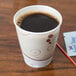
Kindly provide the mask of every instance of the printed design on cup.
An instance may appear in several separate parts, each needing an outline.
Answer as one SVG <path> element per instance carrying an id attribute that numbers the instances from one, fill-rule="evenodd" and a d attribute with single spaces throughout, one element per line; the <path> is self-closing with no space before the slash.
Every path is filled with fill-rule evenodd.
<path id="1" fill-rule="evenodd" d="M 48 39 L 45 41 L 50 44 L 51 44 L 51 39 L 53 36 L 51 33 L 49 36 L 48 34 Z"/>
<path id="2" fill-rule="evenodd" d="M 42 53 L 41 52 L 39 49 L 32 49 L 27 52 L 32 55 L 37 57 L 38 56 Z"/>
<path id="3" fill-rule="evenodd" d="M 43 60 L 42 57 L 42 50 L 38 48 L 34 48 L 30 49 L 25 52 L 24 52 L 26 56 L 34 60 L 39 60 L 37 61 L 41 60 L 39 61 Z"/>
<path id="4" fill-rule="evenodd" d="M 30 45 L 25 45 L 27 46 L 23 45 L 28 49 L 25 50 L 28 50 L 24 52 L 26 56 L 34 60 L 41 61 L 47 60 L 48 59 L 53 56 L 54 48 L 54 44 L 56 37 L 55 39 L 55 34 L 50 34 L 45 37 L 47 38 L 43 38 L 45 39 L 38 42 L 37 38 L 36 40 L 35 38 L 33 42 L 31 38 L 28 38 L 28 40 L 30 43 Z M 35 45 L 35 43 L 41 44 L 39 45 Z M 39 37 L 39 39 L 40 39 L 40 38 Z M 41 41 L 42 41 L 42 42 L 41 43 Z M 37 46 L 38 46 L 38 47 L 37 48 Z"/>
<path id="5" fill-rule="evenodd" d="M 48 35 L 48 39 L 46 41 L 48 44 L 47 50 L 50 54 L 50 56 L 52 56 L 54 48 L 52 37 L 53 39 L 54 35 L 53 34 L 49 34 L 51 35 Z"/>
<path id="6" fill-rule="evenodd" d="M 54 48 L 54 43 L 56 39 L 54 34 L 49 34 L 51 35 L 48 35 L 46 39 L 44 38 L 45 39 L 41 42 L 39 42 L 40 45 L 38 47 L 35 45 L 32 44 L 35 43 L 36 40 L 32 41 L 32 39 L 30 40 L 29 38 L 29 42 L 32 42 L 30 43 L 31 45 L 32 46 L 28 45 L 30 46 L 25 45 L 28 46 L 25 48 L 29 48 L 25 50 L 28 50 L 24 52 L 26 56 L 34 60 L 41 61 L 47 60 L 48 59 L 53 56 Z"/>
<path id="7" fill-rule="evenodd" d="M 52 55 L 49 57 L 45 59 L 39 59 L 41 60 L 35 59 L 27 55 L 23 52 L 24 59 L 26 59 L 26 57 L 33 60 L 40 61 L 44 61 L 49 59 L 52 58 Z"/>

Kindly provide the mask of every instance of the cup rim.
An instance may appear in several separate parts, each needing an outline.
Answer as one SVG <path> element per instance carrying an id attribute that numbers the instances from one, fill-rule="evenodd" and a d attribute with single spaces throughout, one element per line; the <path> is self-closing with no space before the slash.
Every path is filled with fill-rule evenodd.
<path id="1" fill-rule="evenodd" d="M 13 21 L 15 25 L 18 29 L 24 33 L 27 33 L 25 32 L 32 34 L 47 34 L 47 33 L 55 31 L 55 30 L 61 26 L 62 22 L 62 16 L 60 12 L 54 8 L 50 6 L 44 5 L 29 5 L 31 6 L 27 6 L 20 9 L 16 12 L 13 18 Z M 19 27 L 16 23 L 16 19 L 15 19 L 18 12 L 21 10 L 26 9 L 24 8 L 36 7 L 36 6 L 43 7 L 51 8 L 57 12 L 60 16 L 60 22 L 59 23 L 55 28 L 48 31 L 42 32 L 34 32 L 26 30 L 23 29 Z"/>

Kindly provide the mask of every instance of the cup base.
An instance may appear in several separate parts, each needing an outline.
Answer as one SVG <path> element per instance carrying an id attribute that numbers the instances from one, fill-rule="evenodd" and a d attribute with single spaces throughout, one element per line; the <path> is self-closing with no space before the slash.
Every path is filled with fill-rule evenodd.
<path id="1" fill-rule="evenodd" d="M 33 68 L 41 68 L 47 66 L 49 63 L 50 65 L 51 60 L 52 62 L 52 57 L 46 60 L 42 61 L 38 61 L 31 59 L 26 56 L 25 56 L 24 60 L 27 65 Z"/>

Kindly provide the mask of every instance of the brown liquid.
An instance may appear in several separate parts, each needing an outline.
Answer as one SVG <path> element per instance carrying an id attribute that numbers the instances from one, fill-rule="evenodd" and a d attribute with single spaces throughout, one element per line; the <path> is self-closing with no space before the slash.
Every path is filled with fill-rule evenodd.
<path id="1" fill-rule="evenodd" d="M 27 15 L 25 15 L 19 18 L 22 18 L 17 21 L 18 26 L 19 24 L 21 28 L 28 31 L 35 32 L 44 32 L 54 29 L 56 26 L 57 28 L 58 23 L 59 24 L 58 20 L 57 20 L 53 17 L 49 15 L 42 13 L 32 13 L 34 14 L 30 14 L 26 16 Z"/>

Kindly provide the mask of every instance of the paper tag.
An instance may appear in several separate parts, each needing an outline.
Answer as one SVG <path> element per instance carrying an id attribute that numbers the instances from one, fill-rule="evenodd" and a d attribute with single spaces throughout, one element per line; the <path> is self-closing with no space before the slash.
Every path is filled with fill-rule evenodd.
<path id="1" fill-rule="evenodd" d="M 67 51 L 67 54 L 70 56 L 76 56 L 76 31 L 72 31 L 74 32 L 67 32 L 63 33 L 64 38 Z"/>

